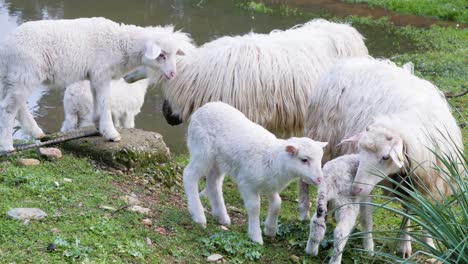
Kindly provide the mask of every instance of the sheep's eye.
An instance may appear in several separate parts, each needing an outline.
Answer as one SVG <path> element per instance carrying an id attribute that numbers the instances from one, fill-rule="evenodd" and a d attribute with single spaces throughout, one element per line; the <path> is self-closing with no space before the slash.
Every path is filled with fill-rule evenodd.
<path id="1" fill-rule="evenodd" d="M 309 162 L 309 159 L 305 158 L 301 158 L 300 160 L 302 161 L 300 162 L 307 163 Z"/>
<path id="2" fill-rule="evenodd" d="M 385 155 L 381 158 L 384 160 L 388 160 L 390 158 L 389 155 Z"/>
<path id="3" fill-rule="evenodd" d="M 161 55 L 160 53 L 157 59 L 160 59 L 165 60 L 166 58 L 166 56 L 165 55 L 161 53 Z"/>

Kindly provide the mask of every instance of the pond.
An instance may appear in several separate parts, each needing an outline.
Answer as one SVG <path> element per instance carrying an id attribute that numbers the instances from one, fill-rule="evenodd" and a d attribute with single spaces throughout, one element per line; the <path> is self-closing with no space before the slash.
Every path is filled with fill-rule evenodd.
<path id="1" fill-rule="evenodd" d="M 144 26 L 153 25 L 173 24 L 177 28 L 190 33 L 198 45 L 224 35 L 230 35 L 243 34 L 250 31 L 261 32 L 268 32 L 274 29 L 285 29 L 307 21 L 302 16 L 285 16 L 270 14 L 258 14 L 241 9 L 238 5 L 238 1 L 226 0 L 174 0 L 170 1 L 156 0 L 102 0 L 98 1 L 84 0 L 37 0 L 33 1 L 23 0 L 0 0 L 0 39 L 20 24 L 27 21 L 45 19 L 54 19 L 102 16 L 119 22 Z M 152 87 L 148 93 L 141 113 L 137 116 L 136 123 L 137 128 L 158 132 L 162 134 L 166 142 L 173 152 L 178 153 L 186 151 L 185 136 L 186 126 L 182 125 L 173 127 L 167 124 L 161 112 L 163 98 L 159 87 Z M 47 132 L 55 132 L 60 129 L 63 118 L 63 108 L 62 104 L 63 90 L 51 89 L 46 91 L 41 90 L 30 99 L 30 106 L 35 110 L 37 123 Z M 404 40 L 398 39 L 389 31 L 368 27 L 358 27 L 358 29 L 367 39 L 366 43 L 371 54 L 377 57 L 388 56 L 411 48 Z M 344 14 L 337 1 L 293 1 L 297 6 L 314 11 L 334 13 L 339 16 Z"/>

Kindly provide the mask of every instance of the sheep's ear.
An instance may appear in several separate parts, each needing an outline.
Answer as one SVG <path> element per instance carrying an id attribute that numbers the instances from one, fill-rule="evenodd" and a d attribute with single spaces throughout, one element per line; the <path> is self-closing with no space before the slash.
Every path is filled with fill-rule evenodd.
<path id="1" fill-rule="evenodd" d="M 285 150 L 287 150 L 285 151 L 289 153 L 288 154 L 292 156 L 296 156 L 298 151 L 297 148 L 291 145 L 287 145 Z"/>
<path id="2" fill-rule="evenodd" d="M 155 44 L 151 42 L 147 42 L 145 46 L 145 51 L 144 56 L 148 59 L 153 60 L 157 58 L 161 53 L 161 48 Z"/>
<path id="3" fill-rule="evenodd" d="M 362 135 L 362 133 L 359 133 L 355 135 L 346 139 L 341 140 L 341 142 L 339 144 L 350 142 L 358 142 Z"/>
<path id="4" fill-rule="evenodd" d="M 176 53 L 176 55 L 184 56 L 185 54 L 185 52 L 183 50 L 179 49 L 178 49 Z"/>
<path id="5" fill-rule="evenodd" d="M 402 142 L 400 142 L 398 143 L 392 147 L 389 154 L 393 162 L 400 168 L 402 168 L 404 164 L 403 147 L 403 146 Z"/>
<path id="6" fill-rule="evenodd" d="M 319 145 L 320 147 L 325 148 L 328 144 L 328 142 L 322 142 L 316 141 Z"/>

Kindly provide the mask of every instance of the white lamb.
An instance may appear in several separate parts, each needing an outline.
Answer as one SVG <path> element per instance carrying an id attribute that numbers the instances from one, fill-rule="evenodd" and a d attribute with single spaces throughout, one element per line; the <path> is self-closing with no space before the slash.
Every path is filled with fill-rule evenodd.
<path id="1" fill-rule="evenodd" d="M 334 231 L 334 247 L 332 256 L 329 263 L 341 263 L 343 250 L 345 246 L 349 236 L 355 225 L 356 220 L 359 214 L 364 233 L 364 250 L 373 251 L 374 244 L 371 232 L 372 230 L 372 209 L 371 205 L 359 204 L 359 202 L 371 202 L 371 197 L 357 197 L 352 194 L 352 186 L 359 164 L 359 154 L 343 155 L 326 163 L 323 168 L 323 182 L 319 185 L 316 206 L 316 210 L 310 222 L 310 233 L 305 252 L 317 256 L 320 242 L 323 240 L 326 230 L 326 223 L 325 216 L 327 212 L 327 204 L 331 201 L 332 207 L 336 209 L 335 213 L 336 227 Z"/>
<path id="2" fill-rule="evenodd" d="M 279 192 L 285 188 L 292 180 L 300 178 L 309 183 L 319 184 L 322 180 L 321 163 L 323 148 L 327 143 L 317 142 L 307 138 L 292 138 L 285 140 L 279 139 L 258 124 L 252 122 L 236 109 L 224 103 L 218 102 L 206 104 L 193 113 L 188 129 L 187 142 L 190 155 L 190 162 L 183 172 L 183 180 L 188 202 L 188 207 L 194 221 L 206 227 L 206 219 L 198 192 L 198 181 L 203 176 L 207 176 L 207 182 L 206 189 L 212 209 L 212 213 L 222 225 L 230 225 L 230 219 L 227 213 L 222 194 L 223 179 L 225 174 L 232 176 L 237 184 L 248 215 L 248 234 L 253 241 L 263 244 L 262 234 L 260 228 L 260 195 L 266 195 L 269 200 L 269 209 L 264 231 L 267 236 L 275 236 L 277 229 L 277 220 L 281 203 Z"/>
<path id="3" fill-rule="evenodd" d="M 111 111 L 113 123 L 117 128 L 121 127 L 126 128 L 134 128 L 135 124 L 135 116 L 139 113 L 144 101 L 145 96 L 148 85 L 147 79 L 130 84 L 127 83 L 122 79 L 111 81 L 111 86 L 112 92 L 109 99 L 109 107 Z M 68 86 L 64 95 L 64 108 L 65 118 L 61 130 L 63 132 L 94 125 L 93 118 L 93 100 L 90 83 L 89 81 L 80 81 Z"/>
<path id="4" fill-rule="evenodd" d="M 120 140 L 120 136 L 113 126 L 108 104 L 110 81 L 114 79 L 118 79 L 128 72 L 142 65 L 159 70 L 169 79 L 174 78 L 176 71 L 176 54 L 183 55 L 185 50 L 192 47 L 191 41 L 187 34 L 179 32 L 174 32 L 172 26 L 160 27 L 141 27 L 130 25 L 119 24 L 105 18 L 82 18 L 70 20 L 49 20 L 28 22 L 21 25 L 8 35 L 0 45 L 0 151 L 13 150 L 12 139 L 13 123 L 16 116 L 19 120 L 24 130 L 37 139 L 44 135 L 26 108 L 26 100 L 33 90 L 41 84 L 53 85 L 62 87 L 81 80 L 89 79 L 93 91 L 94 105 L 94 112 L 100 116 L 99 129 L 106 139 L 116 141 Z"/>
<path id="5" fill-rule="evenodd" d="M 365 57 L 359 58 L 345 59 L 337 64 L 324 75 L 310 98 L 307 114 L 305 134 L 317 140 L 330 142 L 324 153 L 324 162 L 344 154 L 359 152 L 360 161 L 353 189 L 355 195 L 368 195 L 374 186 L 384 179 L 381 175 L 392 178 L 396 175 L 403 177 L 408 170 L 412 172 L 408 176 L 423 193 L 430 193 L 436 196 L 443 195 L 450 195 L 452 190 L 436 168 L 446 168 L 436 154 L 444 154 L 457 158 L 457 148 L 463 150 L 462 136 L 444 95 L 432 84 L 413 75 L 407 70 L 401 68 L 388 61 Z M 399 252 L 405 257 L 409 257 L 412 251 L 409 236 L 406 232 L 402 237 Z M 433 245 L 432 240 L 427 237 L 427 244 Z M 404 230 L 409 231 L 409 220 Z M 351 143 L 336 145 L 342 141 Z"/>

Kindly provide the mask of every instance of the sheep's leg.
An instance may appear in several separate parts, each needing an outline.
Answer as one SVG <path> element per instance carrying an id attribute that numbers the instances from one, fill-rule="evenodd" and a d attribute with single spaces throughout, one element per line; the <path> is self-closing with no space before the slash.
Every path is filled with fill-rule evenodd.
<path id="1" fill-rule="evenodd" d="M 304 221 L 310 218 L 309 209 L 310 211 L 311 204 L 309 200 L 309 185 L 301 180 L 298 180 L 298 201 L 299 219 L 300 221 Z"/>
<path id="2" fill-rule="evenodd" d="M 222 190 L 224 175 L 220 173 L 219 168 L 215 165 L 211 170 L 208 175 L 206 185 L 207 183 L 206 191 L 207 189 L 208 198 L 210 202 L 212 210 L 212 215 L 217 219 L 220 224 L 225 226 L 229 226 L 231 222 L 228 214 L 226 208 L 223 196 Z"/>
<path id="3" fill-rule="evenodd" d="M 198 157 L 203 157 L 203 155 L 195 155 L 191 152 L 191 159 L 188 165 L 184 170 L 183 175 L 183 180 L 185 192 L 187 197 L 188 207 L 190 213 L 194 222 L 200 224 L 204 227 L 206 227 L 206 218 L 204 212 L 203 206 L 200 199 L 198 192 L 198 187 L 199 179 L 208 172 L 212 166 L 211 162 L 203 158 L 199 159 Z"/>
<path id="4" fill-rule="evenodd" d="M 112 120 L 114 124 L 114 125 L 116 128 L 120 128 L 122 127 L 121 122 L 120 116 L 114 113 L 112 113 Z"/>
<path id="5" fill-rule="evenodd" d="M 21 125 L 25 133 L 35 138 L 36 139 L 40 139 L 44 137 L 45 135 L 41 128 L 38 126 L 32 115 L 28 109 L 26 103 L 19 108 L 19 109 L 17 113 L 17 118 Z"/>
<path id="6" fill-rule="evenodd" d="M 267 218 L 266 217 L 264 231 L 265 235 L 270 236 L 268 237 L 273 237 L 276 235 L 277 231 L 277 224 L 280 210 L 281 206 L 281 198 L 278 193 L 273 193 L 268 196 L 269 202 L 269 206 Z"/>
<path id="7" fill-rule="evenodd" d="M 241 191 L 241 195 L 248 215 L 248 232 L 249 236 L 253 241 L 263 245 L 263 241 L 262 236 L 260 225 L 260 196 L 256 193 L 250 191 L 247 186 L 239 186 L 239 190 Z"/>
<path id="8" fill-rule="evenodd" d="M 370 254 L 373 255 L 374 245 L 373 239 L 372 235 L 373 223 L 372 213 L 373 209 L 372 205 L 367 205 L 361 204 L 360 207 L 360 214 L 361 224 L 364 232 L 365 232 L 363 240 L 363 246 L 365 250 L 369 251 Z M 372 202 L 372 197 L 366 197 L 362 199 L 362 203 L 363 202 L 369 203 Z"/>
<path id="9" fill-rule="evenodd" d="M 21 106 L 26 104 L 27 94 L 14 93 L 10 90 L 11 93 L 5 95 L 5 96 L 0 102 L 0 151 L 10 151 L 14 150 L 13 145 L 13 131 L 14 121 L 20 107 Z M 8 91 L 7 87 L 3 87 L 4 91 Z"/>
<path id="10" fill-rule="evenodd" d="M 343 251 L 348 239 L 350 234 L 354 227 L 359 210 L 355 204 L 351 206 L 345 206 L 340 208 L 335 215 L 336 220 L 337 224 L 334 233 L 334 245 L 333 254 L 331 258 L 329 263 L 337 263 L 337 264 L 341 263 L 342 255 Z"/>
<path id="11" fill-rule="evenodd" d="M 124 129 L 125 128 L 134 128 L 135 126 L 135 115 L 130 113 L 125 113 L 123 116 L 123 121 L 122 121 Z"/>
<path id="12" fill-rule="evenodd" d="M 423 230 L 423 232 L 424 234 L 422 239 L 424 243 L 425 243 L 431 247 L 435 249 L 436 248 L 432 238 L 430 234 L 429 234 L 427 230 Z"/>
<path id="13" fill-rule="evenodd" d="M 398 254 L 404 258 L 407 258 L 411 256 L 412 252 L 411 241 L 411 237 L 409 234 L 410 230 L 411 232 L 410 224 L 410 220 L 407 218 L 402 219 L 405 223 L 403 230 L 403 232 L 400 237 L 400 243 L 398 251 Z"/>
<path id="14" fill-rule="evenodd" d="M 62 125 L 61 131 L 64 132 L 70 131 L 78 128 L 78 115 L 73 113 L 69 113 L 68 111 L 65 111 L 65 119 Z"/>
<path id="15" fill-rule="evenodd" d="M 112 116 L 109 103 L 109 100 L 111 100 L 110 93 L 110 82 L 104 82 L 96 83 L 91 80 L 91 86 L 93 91 L 93 98 L 95 109 L 95 114 L 99 114 L 99 131 L 107 140 L 112 141 L 121 141 L 121 136 L 115 128 L 112 121 Z M 97 102 L 97 109 L 96 107 Z"/>
<path id="16" fill-rule="evenodd" d="M 93 126 L 95 125 L 93 121 L 93 113 L 91 112 L 87 112 L 89 113 L 83 114 L 80 117 L 79 123 L 79 127 L 82 128 Z"/>
<path id="17" fill-rule="evenodd" d="M 319 191 L 317 199 L 316 210 L 310 222 L 309 236 L 305 252 L 314 256 L 318 255 L 319 246 L 325 235 L 326 229 L 326 221 L 325 217 L 327 212 L 327 206 L 328 200 L 324 191 Z"/>

